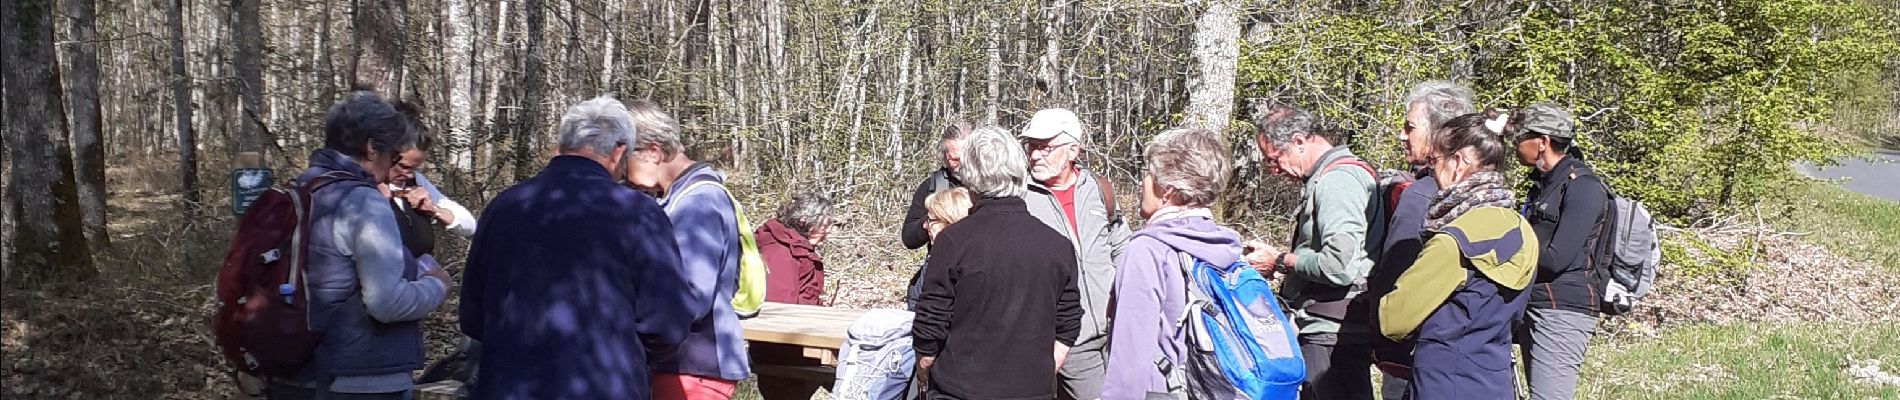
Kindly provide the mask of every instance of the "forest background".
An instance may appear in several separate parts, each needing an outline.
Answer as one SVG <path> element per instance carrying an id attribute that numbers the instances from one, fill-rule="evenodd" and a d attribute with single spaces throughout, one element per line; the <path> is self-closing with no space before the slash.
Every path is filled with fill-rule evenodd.
<path id="1" fill-rule="evenodd" d="M 280 179 L 294 176 L 321 141 L 322 114 L 350 88 L 362 85 L 422 105 L 442 140 L 424 174 L 476 211 L 490 196 L 537 171 L 551 152 L 556 121 L 567 105 L 600 95 L 655 102 L 681 120 L 690 154 L 721 166 L 752 219 L 761 221 L 795 191 L 820 191 L 840 201 L 847 223 L 825 248 L 833 303 L 859 307 L 896 305 L 903 281 L 922 256 L 896 244 L 898 220 L 918 179 L 937 166 L 938 129 L 955 119 L 1017 128 L 1036 109 L 1062 106 L 1078 112 L 1089 129 L 1087 167 L 1113 178 L 1131 208 L 1143 143 L 1167 127 L 1194 126 L 1224 131 L 1240 167 L 1219 208 L 1223 218 L 1250 237 L 1283 237 L 1298 186 L 1260 174 L 1247 120 L 1255 106 L 1281 103 L 1315 110 L 1351 133 L 1345 144 L 1384 168 L 1401 169 L 1396 139 L 1405 91 L 1422 80 L 1447 79 L 1472 86 L 1484 108 L 1554 102 L 1576 113 L 1585 151 L 1620 194 L 1643 200 L 1672 227 L 1664 279 L 1750 295 L 1765 292 L 1748 277 L 1788 259 L 1779 243 L 1813 243 L 1817 188 L 1789 167 L 1900 147 L 1900 6 L 1893 0 L 1263 1 L 393 0 L 15 0 L 3 8 L 4 190 L 5 381 L 12 395 L 213 397 L 226 391 L 203 326 L 212 278 L 233 224 L 228 175 L 242 153 L 255 152 Z M 1827 242 L 1817 250 L 1854 268 L 1900 269 L 1900 258 L 1858 242 L 1891 243 L 1900 223 L 1889 213 L 1858 233 L 1868 240 Z M 1753 330 L 1759 326 L 1729 324 L 1706 302 L 1631 317 L 1642 326 Z M 452 338 L 453 311 L 431 318 L 431 345 L 439 352 Z M 447 268 L 458 272 L 467 241 L 443 235 Z M 1890 210 L 1890 201 L 1843 211 Z"/>

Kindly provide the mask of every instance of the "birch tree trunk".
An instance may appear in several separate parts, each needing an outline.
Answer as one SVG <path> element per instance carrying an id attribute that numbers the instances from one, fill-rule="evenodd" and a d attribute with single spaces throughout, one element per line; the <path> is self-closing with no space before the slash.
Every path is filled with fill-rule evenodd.
<path id="1" fill-rule="evenodd" d="M 1001 71 L 1002 65 L 1001 52 L 1002 40 L 1000 19 L 991 14 L 985 51 L 987 57 L 986 90 L 985 101 L 987 106 L 983 125 L 993 125 L 998 123 L 998 119 L 1001 91 Z"/>
<path id="2" fill-rule="evenodd" d="M 17 0 L 9 6 L 0 7 L 0 35 L 4 41 L 6 68 L 0 68 L 5 87 L 4 112 L 7 116 L 6 136 L 12 185 L 21 211 L 13 236 L 15 253 L 9 260 L 19 263 L 16 273 L 9 277 L 28 286 L 88 280 L 97 275 L 87 245 L 73 177 L 73 164 L 67 129 L 54 43 L 55 4 L 48 0 Z"/>
<path id="3" fill-rule="evenodd" d="M 465 172 L 472 168 L 472 154 L 470 144 L 470 130 L 473 122 L 475 82 L 471 79 L 473 66 L 471 51 L 475 37 L 472 26 L 472 8 L 467 0 L 441 0 L 444 65 L 448 103 L 449 122 L 447 132 L 448 165 Z"/>
<path id="4" fill-rule="evenodd" d="M 99 92 L 100 70 L 98 52 L 99 41 L 95 0 L 65 0 L 72 43 L 66 47 L 70 71 L 67 77 L 69 86 L 69 107 L 71 112 L 73 156 L 78 198 L 87 242 L 92 249 L 106 249 L 110 243 L 107 228 L 107 200 L 104 145 L 102 138 L 102 119 Z"/>
<path id="5" fill-rule="evenodd" d="M 1209 129 L 1219 132 L 1223 131 L 1231 124 L 1234 96 L 1234 84 L 1239 47 L 1238 42 L 1240 28 L 1237 19 L 1237 7 L 1232 0 L 1211 0 L 1199 17 L 1194 34 L 1194 45 L 1193 56 L 1196 66 L 1195 73 L 1189 78 L 1189 102 L 1184 114 L 1186 126 Z"/>

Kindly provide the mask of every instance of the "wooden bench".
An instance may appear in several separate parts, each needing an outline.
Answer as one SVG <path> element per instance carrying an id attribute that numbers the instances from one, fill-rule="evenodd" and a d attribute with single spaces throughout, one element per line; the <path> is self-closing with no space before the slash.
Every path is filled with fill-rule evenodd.
<path id="1" fill-rule="evenodd" d="M 765 303 L 758 316 L 740 321 L 744 338 L 748 343 L 748 350 L 754 375 L 789 378 L 828 385 L 833 382 L 838 353 L 845 340 L 848 329 L 866 310 L 774 303 Z M 456 382 L 441 382 L 420 385 L 414 390 L 416 400 L 459 400 L 456 395 L 461 385 Z"/>

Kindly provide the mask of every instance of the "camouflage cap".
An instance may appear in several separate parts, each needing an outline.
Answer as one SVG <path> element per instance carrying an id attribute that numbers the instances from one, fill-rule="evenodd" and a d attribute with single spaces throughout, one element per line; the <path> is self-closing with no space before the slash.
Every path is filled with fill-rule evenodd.
<path id="1" fill-rule="evenodd" d="M 1571 114 L 1560 106 L 1545 103 L 1528 106 L 1518 111 L 1512 122 L 1513 137 L 1531 133 L 1574 140 L 1575 136 Z"/>

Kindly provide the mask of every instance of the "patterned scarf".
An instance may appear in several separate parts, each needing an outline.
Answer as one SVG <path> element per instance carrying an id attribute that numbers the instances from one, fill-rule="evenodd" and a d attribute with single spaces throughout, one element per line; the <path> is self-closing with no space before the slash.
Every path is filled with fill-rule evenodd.
<path id="1" fill-rule="evenodd" d="M 1503 174 L 1493 171 L 1476 173 L 1460 182 L 1443 190 L 1436 204 L 1432 206 L 1428 215 L 1427 228 L 1433 230 L 1441 229 L 1470 210 L 1482 207 L 1491 206 L 1514 208 L 1516 203 L 1515 196 L 1503 183 Z"/>

